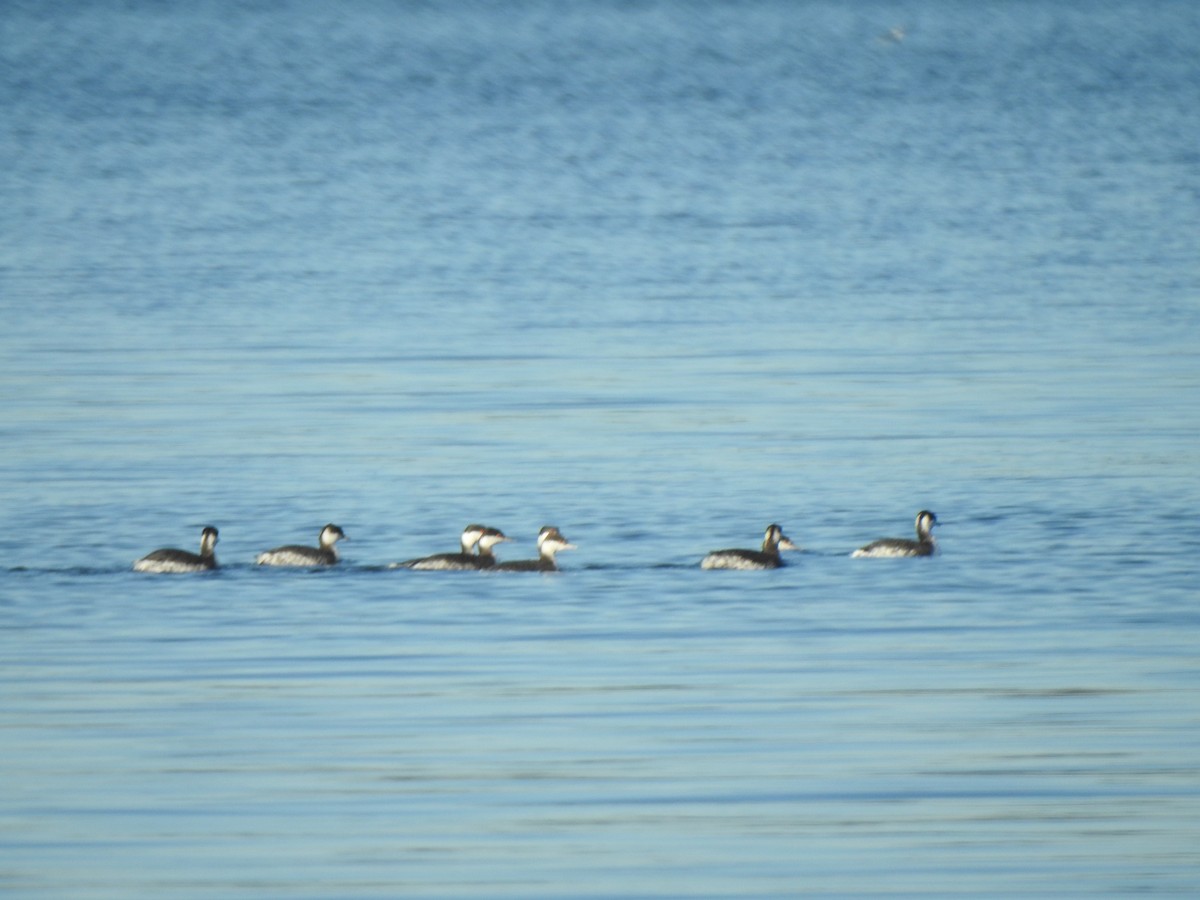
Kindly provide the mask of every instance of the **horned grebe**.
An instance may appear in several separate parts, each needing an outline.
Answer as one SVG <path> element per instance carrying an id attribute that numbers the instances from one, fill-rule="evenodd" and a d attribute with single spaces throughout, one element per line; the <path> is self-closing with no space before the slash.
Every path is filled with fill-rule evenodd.
<path id="1" fill-rule="evenodd" d="M 857 558 L 871 557 L 873 558 L 931 556 L 936 552 L 936 543 L 932 535 L 932 528 L 938 524 L 935 514 L 923 509 L 916 515 L 915 524 L 917 540 L 894 538 L 886 538 L 880 539 L 854 551 L 851 556 Z"/>
<path id="2" fill-rule="evenodd" d="M 135 561 L 133 565 L 134 571 L 150 573 L 185 573 L 200 572 L 219 568 L 215 555 L 215 546 L 218 541 L 218 528 L 211 526 L 205 526 L 202 531 L 199 555 L 184 550 L 169 548 L 158 549 Z"/>
<path id="3" fill-rule="evenodd" d="M 779 553 L 780 549 L 795 550 L 799 549 L 783 532 L 779 524 L 770 524 L 766 530 L 761 550 L 741 549 L 729 549 L 710 552 L 701 562 L 701 569 L 722 569 L 755 570 L 778 568 L 784 565 Z"/>
<path id="4" fill-rule="evenodd" d="M 539 559 L 519 560 L 499 563 L 494 566 L 495 570 L 506 571 L 558 571 L 554 555 L 561 550 L 577 548 L 565 538 L 556 526 L 543 526 L 539 532 L 537 540 Z"/>
<path id="5" fill-rule="evenodd" d="M 346 537 L 342 529 L 333 523 L 325 525 L 319 534 L 319 547 L 310 547 L 298 545 L 287 545 L 260 553 L 256 559 L 257 565 L 308 567 L 334 565 L 340 560 L 335 546 L 338 540 Z"/>
<path id="6" fill-rule="evenodd" d="M 460 538 L 461 551 L 457 553 L 444 553 L 391 564 L 392 568 L 409 568 L 417 570 L 473 570 L 479 568 L 478 558 L 473 551 L 488 528 L 479 524 L 470 524 L 464 528 Z"/>

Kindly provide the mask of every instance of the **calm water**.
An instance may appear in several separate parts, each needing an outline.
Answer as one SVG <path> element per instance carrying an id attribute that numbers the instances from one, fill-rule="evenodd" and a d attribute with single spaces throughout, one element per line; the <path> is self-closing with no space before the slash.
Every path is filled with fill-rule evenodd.
<path id="1" fill-rule="evenodd" d="M 1192 895 L 1200 878 L 1200 614 L 1197 607 L 1200 487 L 1200 8 L 1190 2 L 620 3 L 213 3 L 177 10 L 158 4 L 8 3 L 0 18 L 0 509 L 0 895 L 18 897 L 429 897 L 732 898 L 897 895 Z M 388 571 L 387 562 L 452 548 L 469 520 L 504 528 L 503 559 L 531 556 L 537 527 L 552 521 L 577 543 L 554 577 Z M 696 563 L 711 548 L 755 545 L 773 520 L 806 548 L 775 573 L 700 572 Z M 221 572 L 195 577 L 136 576 L 130 561 L 159 545 L 195 549 L 204 523 L 221 527 Z M 250 564 L 259 549 L 314 539 L 329 520 L 351 536 L 336 571 L 264 571 Z M 907 536 L 919 508 L 938 511 L 942 554 L 933 560 L 851 561 L 849 550 L 880 535 Z"/>

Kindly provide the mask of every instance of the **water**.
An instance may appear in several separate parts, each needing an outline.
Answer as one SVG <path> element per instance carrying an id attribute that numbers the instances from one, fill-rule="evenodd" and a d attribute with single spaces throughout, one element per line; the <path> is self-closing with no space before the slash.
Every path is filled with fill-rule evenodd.
<path id="1" fill-rule="evenodd" d="M 0 500 L 9 520 L 0 537 L 0 893 L 16 897 L 710 897 L 1191 894 L 1200 878 L 1200 714 L 1195 511 L 1200 500 L 1200 262 L 1194 241 L 1200 210 L 1200 14 L 1192 3 L 691 3 L 235 4 L 213 1 L 178 10 L 153 5 L 8 4 L 0 20 Z M 386 570 L 387 562 L 452 548 L 470 520 L 504 528 L 501 558 L 530 557 L 537 527 L 552 521 L 576 543 L 558 576 L 445 575 Z M 708 549 L 754 545 L 772 520 L 807 549 L 775 573 L 700 572 Z M 324 572 L 260 571 L 250 564 L 260 549 L 314 539 L 328 520 L 347 529 L 343 566 Z M 195 547 L 208 522 L 221 527 L 221 572 L 199 577 L 139 577 L 129 563 L 157 546 Z M 849 550 L 881 535 L 907 536 L 921 507 L 939 513 L 942 554 L 934 560 L 850 561 Z"/>

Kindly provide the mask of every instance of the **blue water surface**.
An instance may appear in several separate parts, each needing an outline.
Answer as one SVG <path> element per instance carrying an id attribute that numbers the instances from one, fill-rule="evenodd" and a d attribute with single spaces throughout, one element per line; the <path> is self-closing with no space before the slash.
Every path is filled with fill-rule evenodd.
<path id="1" fill-rule="evenodd" d="M 1190 2 L 584 2 L 83 4 L 8 3 L 0 15 L 0 463 L 0 894 L 16 897 L 340 897 L 680 898 L 1189 895 L 1200 879 L 1200 615 L 1196 607 L 1200 468 L 1200 8 Z M 411 573 L 386 564 L 454 547 L 472 520 L 505 529 L 501 558 L 530 558 L 539 526 L 556 523 L 576 545 L 555 575 Z M 711 548 L 756 545 L 772 521 L 805 548 L 776 572 L 701 572 L 697 562 Z M 156 546 L 194 548 L 208 523 L 221 528 L 220 571 L 195 577 L 139 576 L 129 564 Z M 346 529 L 342 564 L 329 571 L 266 571 L 251 564 L 258 550 L 313 540 L 326 521 Z M 941 555 L 929 560 L 851 561 L 852 549 L 881 535 L 908 536 L 920 508 L 938 512 Z"/>

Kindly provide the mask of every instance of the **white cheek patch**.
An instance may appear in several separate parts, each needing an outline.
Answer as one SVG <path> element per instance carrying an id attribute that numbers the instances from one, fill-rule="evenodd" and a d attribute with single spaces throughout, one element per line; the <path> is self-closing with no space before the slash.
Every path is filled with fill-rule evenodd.
<path id="1" fill-rule="evenodd" d="M 540 546 L 543 553 L 548 554 L 552 556 L 559 551 L 567 549 L 574 549 L 575 546 L 558 536 L 553 536 L 545 539 Z"/>

